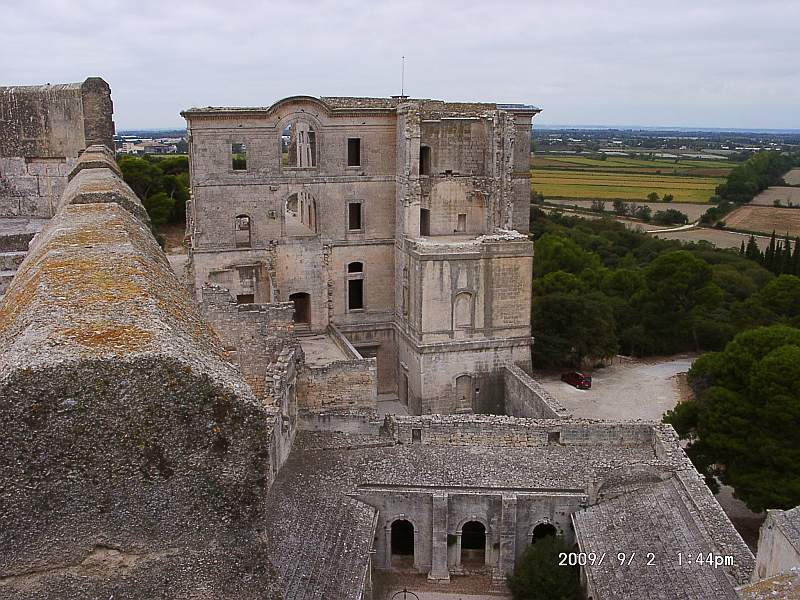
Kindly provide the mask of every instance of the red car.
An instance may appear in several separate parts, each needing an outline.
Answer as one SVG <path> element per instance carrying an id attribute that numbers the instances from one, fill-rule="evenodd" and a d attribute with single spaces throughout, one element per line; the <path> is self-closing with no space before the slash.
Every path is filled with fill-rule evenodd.
<path id="1" fill-rule="evenodd" d="M 586 389 L 590 389 L 592 384 L 592 377 L 576 371 L 561 374 L 561 380 L 579 389 L 585 390 Z"/>

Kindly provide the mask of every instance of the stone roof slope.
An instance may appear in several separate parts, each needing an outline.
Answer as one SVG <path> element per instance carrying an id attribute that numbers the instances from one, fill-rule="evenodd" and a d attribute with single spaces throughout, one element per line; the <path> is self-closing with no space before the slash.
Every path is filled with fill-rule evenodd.
<path id="1" fill-rule="evenodd" d="M 586 565 L 586 572 L 590 588 L 597 600 L 624 598 L 645 598 L 663 600 L 732 600 L 737 598 L 735 587 L 747 581 L 754 565 L 753 556 L 696 473 L 680 473 L 666 481 L 637 489 L 611 500 L 602 502 L 572 515 L 580 550 L 604 556 L 604 561 Z M 733 556 L 734 566 L 712 566 L 697 563 L 697 555 Z M 616 559 L 618 553 L 625 553 L 626 559 L 632 557 L 632 563 L 621 565 Z M 705 491 L 695 487 L 695 483 L 704 486 Z"/>

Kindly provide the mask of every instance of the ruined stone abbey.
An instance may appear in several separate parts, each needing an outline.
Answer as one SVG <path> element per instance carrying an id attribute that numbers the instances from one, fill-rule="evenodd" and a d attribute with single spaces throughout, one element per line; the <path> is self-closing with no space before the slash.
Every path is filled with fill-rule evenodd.
<path id="1" fill-rule="evenodd" d="M 530 125 L 538 109 L 525 105 L 466 104 L 404 98 L 289 98 L 266 108 L 188 108 L 192 200 L 187 212 L 188 261 L 177 274 L 155 240 L 142 203 L 124 181 L 113 157 L 111 91 L 100 78 L 79 85 L 0 88 L 0 445 L 0 597 L 12 599 L 379 599 L 379 574 L 423 575 L 446 591 L 457 577 L 480 575 L 499 591 L 527 547 L 544 536 L 559 535 L 578 551 L 609 557 L 580 565 L 587 599 L 780 599 L 782 586 L 797 586 L 800 538 L 795 511 L 771 512 L 762 532 L 757 561 L 681 448 L 672 426 L 643 422 L 575 419 L 530 376 L 530 310 L 533 243 L 528 239 Z M 731 557 L 721 565 L 679 560 L 681 554 Z M 612 559 L 621 551 L 633 559 L 623 565 Z"/>
<path id="2" fill-rule="evenodd" d="M 190 109 L 182 113 L 188 121 L 193 198 L 187 231 L 191 240 L 191 284 L 199 301 L 204 299 L 203 286 L 210 283 L 225 287 L 239 304 L 293 302 L 295 332 L 344 337 L 361 357 L 376 358 L 376 390 L 363 390 L 363 382 L 353 383 L 354 374 L 342 374 L 336 387 L 321 392 L 319 403 L 340 402 L 339 396 L 348 392 L 359 405 L 372 403 L 376 394 L 396 394 L 412 414 L 487 412 L 503 406 L 502 372 L 505 365 L 530 369 L 530 318 L 532 244 L 528 239 L 530 119 L 539 111 L 534 106 L 451 103 L 406 98 L 315 98 L 298 95 L 266 108 Z M 338 355 L 334 346 L 315 336 L 314 358 L 322 367 Z M 362 384 L 362 398 L 356 398 L 352 386 Z"/>

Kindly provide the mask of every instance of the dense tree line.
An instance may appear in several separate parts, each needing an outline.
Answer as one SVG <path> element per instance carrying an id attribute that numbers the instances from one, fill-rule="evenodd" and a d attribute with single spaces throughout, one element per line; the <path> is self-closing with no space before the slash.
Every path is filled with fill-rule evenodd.
<path id="1" fill-rule="evenodd" d="M 532 319 L 534 338 L 534 361 L 541 366 L 578 366 L 599 362 L 618 353 L 641 356 L 691 351 L 720 350 L 739 332 L 752 327 L 782 323 L 797 325 L 791 302 L 800 306 L 800 278 L 792 275 L 775 276 L 761 264 L 734 251 L 718 250 L 705 243 L 688 245 L 652 237 L 629 229 L 609 219 L 589 220 L 556 214 L 548 215 L 534 207 L 532 213 L 533 236 L 536 241 Z"/>
<path id="2" fill-rule="evenodd" d="M 783 274 L 800 275 L 800 237 L 796 237 L 793 245 L 788 235 L 782 240 L 777 240 L 774 230 L 768 247 L 762 252 L 756 242 L 755 237 L 751 235 L 746 246 L 743 241 L 740 250 L 740 254 L 760 264 L 773 273 L 778 275 Z"/>
<path id="3" fill-rule="evenodd" d="M 800 331 L 800 288 L 796 277 L 782 275 L 769 283 L 771 303 L 776 310 L 785 314 L 794 326 L 776 325 L 751 329 L 738 334 L 721 352 L 707 353 L 697 359 L 689 373 L 689 381 L 695 393 L 695 400 L 678 404 L 665 418 L 688 443 L 687 452 L 697 469 L 704 474 L 712 489 L 718 488 L 717 481 L 733 486 L 737 497 L 743 500 L 751 510 L 760 511 L 769 508 L 788 509 L 800 504 Z"/>
<path id="4" fill-rule="evenodd" d="M 729 174 L 725 183 L 718 185 L 715 191 L 720 200 L 737 203 L 746 203 L 751 201 L 755 196 L 768 187 L 781 184 L 783 175 L 795 165 L 797 157 L 785 154 L 778 151 L 763 151 L 753 155 L 743 163 L 734 168 Z"/>
<path id="5" fill-rule="evenodd" d="M 139 197 L 147 211 L 154 228 L 169 224 L 185 223 L 186 202 L 189 198 L 189 165 L 187 156 L 174 156 L 160 157 L 147 155 L 143 157 L 128 155 L 119 155 L 117 161 L 125 181 Z"/>

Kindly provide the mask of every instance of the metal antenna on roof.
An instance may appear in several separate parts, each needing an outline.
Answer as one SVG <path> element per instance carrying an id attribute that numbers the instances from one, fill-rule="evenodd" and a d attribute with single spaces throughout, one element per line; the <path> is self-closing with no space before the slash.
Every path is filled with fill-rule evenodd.
<path id="1" fill-rule="evenodd" d="M 404 92 L 404 72 L 405 58 L 403 55 L 401 58 L 401 97 L 405 95 Z"/>

